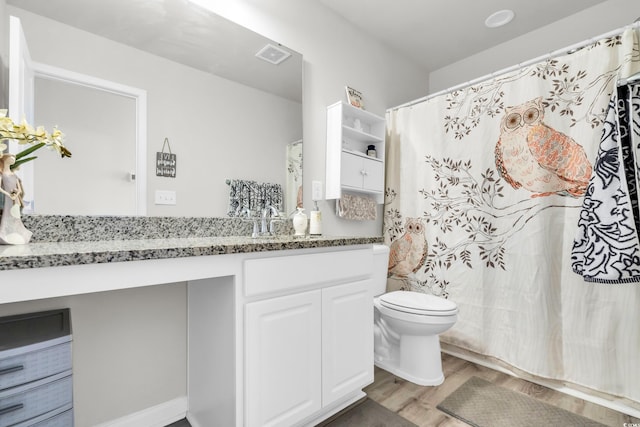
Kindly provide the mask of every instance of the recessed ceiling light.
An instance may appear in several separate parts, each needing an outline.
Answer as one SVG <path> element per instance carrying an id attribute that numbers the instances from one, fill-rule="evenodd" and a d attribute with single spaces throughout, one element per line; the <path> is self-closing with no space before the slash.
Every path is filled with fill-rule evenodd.
<path id="1" fill-rule="evenodd" d="M 502 26 L 508 23 L 514 18 L 515 14 L 512 10 L 505 9 L 496 12 L 489 16 L 485 21 L 485 25 L 490 28 L 494 28 Z"/>

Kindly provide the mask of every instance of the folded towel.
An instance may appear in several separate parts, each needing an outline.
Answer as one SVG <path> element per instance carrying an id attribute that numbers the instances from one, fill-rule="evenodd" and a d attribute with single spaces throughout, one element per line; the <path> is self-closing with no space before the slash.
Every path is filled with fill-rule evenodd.
<path id="1" fill-rule="evenodd" d="M 625 86 L 620 87 L 609 103 L 609 108 L 592 176 L 588 185 L 579 219 L 577 236 L 574 240 L 571 257 L 572 268 L 575 273 L 582 275 L 585 281 L 601 283 L 619 283 L 640 282 L 640 214 L 638 204 L 639 153 L 638 144 L 640 133 L 640 84 L 630 88 Z"/>
<path id="2" fill-rule="evenodd" d="M 343 193 L 341 199 L 336 200 L 336 215 L 342 218 L 353 220 L 375 220 L 377 216 L 377 207 L 376 202 L 373 198 L 366 196 Z"/>

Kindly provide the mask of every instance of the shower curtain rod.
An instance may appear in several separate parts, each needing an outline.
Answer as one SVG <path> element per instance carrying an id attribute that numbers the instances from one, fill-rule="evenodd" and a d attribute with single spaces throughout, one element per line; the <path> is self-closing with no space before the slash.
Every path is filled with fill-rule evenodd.
<path id="1" fill-rule="evenodd" d="M 623 86 L 634 82 L 638 80 L 640 80 L 640 73 L 636 73 L 624 79 L 620 79 L 617 83 L 618 86 Z"/>
<path id="2" fill-rule="evenodd" d="M 621 34 L 628 29 L 636 29 L 640 28 L 640 21 L 634 23 L 603 34 L 566 47 L 551 52 L 521 63 L 496 71 L 475 79 L 470 80 L 461 84 L 454 86 L 448 88 L 423 97 L 392 108 L 387 109 L 387 111 L 393 111 L 401 108 L 408 107 L 451 92 L 462 89 L 519 69 L 568 53 L 572 53 L 601 39 L 608 38 Z M 640 79 L 640 75 L 633 75 L 625 81 Z"/>

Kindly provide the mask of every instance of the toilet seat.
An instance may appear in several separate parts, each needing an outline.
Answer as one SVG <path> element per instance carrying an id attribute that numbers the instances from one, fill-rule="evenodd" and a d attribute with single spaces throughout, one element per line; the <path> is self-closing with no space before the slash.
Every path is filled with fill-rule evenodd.
<path id="1" fill-rule="evenodd" d="M 458 311 L 457 305 L 453 302 L 444 298 L 418 292 L 410 291 L 396 291 L 384 294 L 379 297 L 380 304 L 389 309 L 414 314 L 428 316 L 450 316 L 456 314 Z"/>

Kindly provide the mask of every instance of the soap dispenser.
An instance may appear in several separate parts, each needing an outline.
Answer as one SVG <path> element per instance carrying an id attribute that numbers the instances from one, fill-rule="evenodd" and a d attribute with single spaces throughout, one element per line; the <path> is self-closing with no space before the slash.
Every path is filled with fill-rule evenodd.
<path id="1" fill-rule="evenodd" d="M 293 215 L 293 225 L 295 232 L 294 236 L 305 236 L 307 228 L 307 217 L 304 212 L 304 208 L 298 206 L 297 213 Z"/>
<path id="2" fill-rule="evenodd" d="M 317 204 L 317 201 L 314 200 L 314 209 L 310 213 L 310 219 L 309 234 L 313 236 L 318 236 L 322 234 L 322 222 L 321 213 Z"/>

